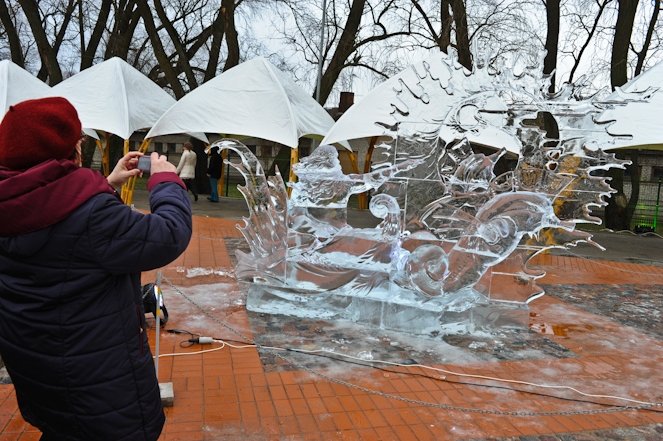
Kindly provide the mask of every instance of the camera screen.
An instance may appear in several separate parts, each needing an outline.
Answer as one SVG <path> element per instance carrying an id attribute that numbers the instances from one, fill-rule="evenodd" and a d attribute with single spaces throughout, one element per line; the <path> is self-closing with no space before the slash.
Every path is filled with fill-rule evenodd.
<path id="1" fill-rule="evenodd" d="M 137 168 L 144 172 L 150 173 L 151 164 L 151 160 L 150 156 L 142 156 L 138 158 L 138 163 Z"/>

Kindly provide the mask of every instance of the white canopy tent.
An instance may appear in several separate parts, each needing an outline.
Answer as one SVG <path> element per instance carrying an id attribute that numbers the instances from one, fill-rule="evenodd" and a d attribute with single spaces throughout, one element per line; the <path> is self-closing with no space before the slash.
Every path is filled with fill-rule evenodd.
<path id="1" fill-rule="evenodd" d="M 649 100 L 631 101 L 624 105 L 619 105 L 602 113 L 598 120 L 605 122 L 614 121 L 607 126 L 608 133 L 617 137 L 607 144 L 600 147 L 606 150 L 610 150 L 626 148 L 633 148 L 655 150 L 663 150 L 663 131 L 662 127 L 663 103 L 663 63 L 662 61 L 636 77 L 620 88 L 622 92 L 633 93 L 645 92 L 649 96 Z M 625 95 L 618 90 L 608 97 L 608 102 L 612 99 L 618 101 L 623 99 Z"/>
<path id="2" fill-rule="evenodd" d="M 229 69 L 186 95 L 173 106 L 158 120 L 147 134 L 147 138 L 168 134 L 190 132 L 200 132 L 222 134 L 227 136 L 252 137 L 273 141 L 291 148 L 291 164 L 298 161 L 298 144 L 301 137 L 321 139 L 333 125 L 334 121 L 324 108 L 285 74 L 263 58 L 259 57 Z M 290 180 L 295 179 L 291 169 Z"/>
<path id="3" fill-rule="evenodd" d="M 254 137 L 276 142 L 297 149 L 299 138 L 303 137 L 322 138 L 332 126 L 334 122 L 330 115 L 308 94 L 283 73 L 263 58 L 256 58 L 245 62 L 226 71 L 184 96 L 157 121 L 147 135 L 148 138 L 166 134 L 193 132 L 201 132 Z"/>
<path id="4" fill-rule="evenodd" d="M 0 91 L 2 103 L 2 114 L 4 115 L 10 106 L 17 103 L 25 100 L 42 98 L 48 96 L 52 96 L 52 91 L 51 87 L 17 65 L 9 60 L 2 60 L 0 63 Z M 96 132 L 84 128 L 85 133 L 97 139 L 98 139 Z"/>
<path id="5" fill-rule="evenodd" d="M 168 108 L 175 104 L 176 100 L 142 73 L 118 57 L 114 57 L 80 72 L 51 88 L 51 95 L 62 96 L 68 99 L 74 106 L 85 129 L 104 132 L 104 142 L 96 142 L 102 153 L 102 166 L 106 176 L 110 171 L 110 162 L 108 144 L 111 133 L 124 139 L 124 152 L 129 150 L 128 139 L 136 130 L 150 128 Z M 131 202 L 135 181 L 131 180 L 122 190 L 122 196 L 126 203 Z M 144 142 L 140 149 L 145 152 L 148 144 Z"/>
<path id="6" fill-rule="evenodd" d="M 16 64 L 9 60 L 2 60 L 0 63 L 0 107 L 3 116 L 10 106 L 19 102 L 26 100 L 50 96 L 52 88 Z"/>
<path id="7" fill-rule="evenodd" d="M 443 53 L 436 51 L 433 55 L 412 65 L 379 85 L 346 111 L 326 135 L 321 143 L 331 144 L 346 140 L 390 136 L 394 133 L 389 127 L 399 119 L 415 126 L 419 124 L 424 126 L 437 125 L 441 130 L 440 135 L 445 135 L 444 128 L 441 123 L 464 95 L 452 89 L 462 85 L 471 74 L 458 67 L 454 67 L 452 61 Z M 514 137 L 495 127 L 488 126 L 464 134 L 469 141 L 496 148 L 505 148 L 512 153 L 520 152 L 520 143 Z M 409 88 L 413 95 L 420 95 L 422 100 L 411 99 L 405 104 L 401 98 L 404 88 Z M 488 110 L 502 110 L 499 100 L 492 100 L 489 105 L 497 108 Z M 426 78 L 435 86 L 423 89 L 422 79 Z M 398 112 L 407 112 L 407 117 L 401 117 Z M 454 136 L 449 130 L 448 137 Z M 439 81 L 430 81 L 433 77 Z M 448 83 L 451 87 L 447 87 L 443 84 Z"/>
<path id="8" fill-rule="evenodd" d="M 51 94 L 65 97 L 76 107 L 83 126 L 87 128 L 114 134 L 126 140 L 137 130 L 150 128 L 168 108 L 175 104 L 176 100 L 146 76 L 118 57 L 114 57 L 82 71 L 53 87 Z"/>

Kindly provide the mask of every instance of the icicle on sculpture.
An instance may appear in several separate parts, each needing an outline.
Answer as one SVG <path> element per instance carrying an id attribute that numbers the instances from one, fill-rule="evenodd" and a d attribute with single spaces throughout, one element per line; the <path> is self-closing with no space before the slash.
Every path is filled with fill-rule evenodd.
<path id="1" fill-rule="evenodd" d="M 549 78 L 535 75 L 536 67 L 517 77 L 509 70 L 492 71 L 480 63 L 470 74 L 444 55 L 413 67 L 394 90 L 390 120 L 376 121 L 394 141 L 381 144 L 371 173 L 343 174 L 335 147 L 323 144 L 293 167 L 299 181 L 292 185 L 290 198 L 280 174 L 267 178 L 258 159 L 239 141 L 224 139 L 213 145 L 236 152 L 242 161 L 230 164 L 242 174 L 247 185 L 240 187 L 251 213 L 239 229 L 250 246 L 250 253 L 237 251 L 236 277 L 248 283 L 247 309 L 260 312 L 315 318 L 350 320 L 372 326 L 420 334 L 462 332 L 527 324 L 527 303 L 544 294 L 535 281 L 544 275 L 527 268 L 528 261 L 543 250 L 591 241 L 591 234 L 574 229 L 579 222 L 600 223 L 591 213 L 592 206 L 604 206 L 612 190 L 598 171 L 626 165 L 599 147 L 609 147 L 609 138 L 596 117 L 610 104 L 597 95 L 589 100 L 579 100 L 570 85 L 554 95 L 546 93 Z M 371 190 L 370 213 L 383 221 L 375 228 L 353 228 L 345 222 L 349 196 Z M 486 139 L 497 133 L 512 152 L 502 148 L 489 155 L 473 152 L 469 139 Z M 495 176 L 496 163 L 515 151 L 518 155 L 515 168 Z"/>

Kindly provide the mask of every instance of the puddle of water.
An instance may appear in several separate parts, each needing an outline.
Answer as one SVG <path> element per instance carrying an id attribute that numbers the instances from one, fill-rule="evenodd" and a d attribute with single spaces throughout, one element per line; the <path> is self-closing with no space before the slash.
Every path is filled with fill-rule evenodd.
<path id="1" fill-rule="evenodd" d="M 553 335 L 561 337 L 568 337 L 569 332 L 584 332 L 591 331 L 595 328 L 593 325 L 585 324 L 579 324 L 563 323 L 559 324 L 541 323 L 537 323 L 531 320 L 529 325 L 529 329 L 540 334 L 547 335 Z M 530 312 L 530 318 L 533 319 L 540 315 L 536 313 Z"/>
<path id="2" fill-rule="evenodd" d="M 218 276 L 234 278 L 234 271 L 223 268 L 208 268 L 197 267 L 189 268 L 180 266 L 175 269 L 179 273 L 185 273 L 186 278 L 191 278 L 207 276 L 213 275 L 214 276 Z"/>

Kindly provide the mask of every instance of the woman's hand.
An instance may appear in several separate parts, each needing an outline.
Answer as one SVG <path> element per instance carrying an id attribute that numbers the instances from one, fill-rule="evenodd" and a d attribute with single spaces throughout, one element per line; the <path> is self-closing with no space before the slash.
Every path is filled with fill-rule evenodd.
<path id="1" fill-rule="evenodd" d="M 156 152 L 151 153 L 151 169 L 150 173 L 153 174 L 163 172 L 172 172 L 177 173 L 177 168 L 166 159 L 168 158 L 164 155 L 160 155 Z"/>
<path id="2" fill-rule="evenodd" d="M 108 175 L 107 180 L 110 185 L 114 187 L 120 187 L 125 183 L 133 176 L 138 176 L 143 173 L 137 168 L 138 158 L 144 154 L 135 151 L 128 153 L 119 160 L 112 172 Z"/>

